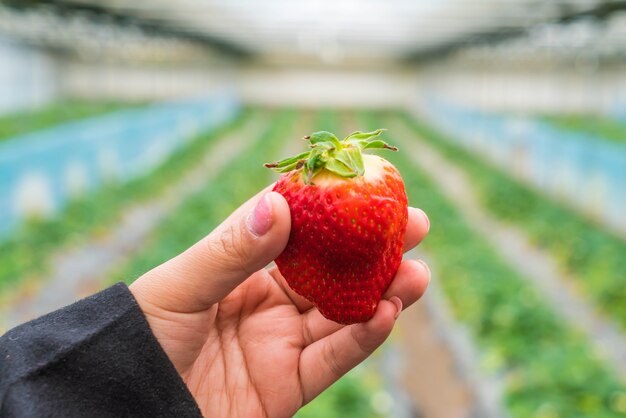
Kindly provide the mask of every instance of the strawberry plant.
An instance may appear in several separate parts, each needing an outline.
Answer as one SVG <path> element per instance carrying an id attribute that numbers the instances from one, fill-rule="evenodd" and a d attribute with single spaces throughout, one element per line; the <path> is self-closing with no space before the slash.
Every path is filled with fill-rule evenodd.
<path id="1" fill-rule="evenodd" d="M 407 114 L 399 115 L 416 133 L 450 160 L 467 172 L 471 179 L 478 195 L 487 209 L 494 215 L 503 220 L 521 226 L 536 245 L 552 254 L 570 276 L 574 278 L 587 295 L 594 301 L 599 310 L 607 313 L 626 329 L 626 279 L 626 242 L 557 202 L 523 184 L 464 149 L 456 145 L 444 135 L 428 125 L 417 121 Z"/>
<path id="2" fill-rule="evenodd" d="M 432 227 L 427 240 L 420 247 L 427 252 L 437 274 L 433 279 L 439 281 L 458 321 L 466 325 L 481 349 L 484 371 L 500 376 L 505 386 L 505 402 L 512 417 L 548 416 L 559 417 L 617 417 L 626 415 L 626 403 L 615 401 L 626 396 L 626 387 L 620 383 L 589 342 L 559 319 L 539 293 L 502 260 L 495 249 L 466 223 L 456 208 L 446 200 L 419 167 L 415 166 L 404 153 L 396 153 L 388 157 L 404 176 L 409 201 L 425 210 L 430 215 Z M 379 117 L 367 113 L 363 119 L 373 127 L 380 123 Z"/>
<path id="3" fill-rule="evenodd" d="M 376 391 L 380 389 L 380 384 L 373 371 L 368 370 L 367 366 L 359 366 L 343 377 L 310 403 L 304 406 L 295 416 L 297 418 L 344 418 L 348 417 L 369 418 L 382 418 L 386 416 L 378 412 L 372 405 L 376 395 Z"/>

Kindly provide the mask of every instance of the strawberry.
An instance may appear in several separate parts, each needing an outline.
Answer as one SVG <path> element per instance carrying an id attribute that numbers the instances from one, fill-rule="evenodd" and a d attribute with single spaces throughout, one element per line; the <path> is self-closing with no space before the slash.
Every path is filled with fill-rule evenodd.
<path id="1" fill-rule="evenodd" d="M 383 294 L 392 280 L 401 262 L 403 250 L 403 240 L 408 219 L 407 199 L 403 181 L 397 169 L 388 161 L 378 156 L 362 154 L 362 149 L 396 149 L 377 138 L 383 130 L 367 133 L 355 132 L 342 141 L 329 132 L 318 132 L 306 137 L 310 142 L 311 151 L 266 166 L 283 173 L 273 189 L 284 196 L 290 207 L 292 226 L 288 243 L 284 251 L 275 261 L 279 270 L 293 290 L 314 304 L 324 317 L 342 324 L 365 322 L 372 317 Z"/>

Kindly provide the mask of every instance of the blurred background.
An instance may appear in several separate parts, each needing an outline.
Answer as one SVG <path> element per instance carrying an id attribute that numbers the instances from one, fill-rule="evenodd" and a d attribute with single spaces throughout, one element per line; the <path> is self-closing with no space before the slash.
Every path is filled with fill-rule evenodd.
<path id="1" fill-rule="evenodd" d="M 341 133 L 387 127 L 387 140 L 402 150 L 386 155 L 403 173 L 411 205 L 423 208 L 431 217 L 431 234 L 410 256 L 426 259 L 434 276 L 425 298 L 402 315 L 390 340 L 367 361 L 302 410 L 299 417 L 626 417 L 626 0 L 342 0 L 338 1 L 166 0 L 0 0 L 0 327 L 3 331 L 122 280 L 128 283 L 205 235 L 240 204 L 277 177 L 261 164 L 301 151 L 300 137 L 317 129 Z"/>

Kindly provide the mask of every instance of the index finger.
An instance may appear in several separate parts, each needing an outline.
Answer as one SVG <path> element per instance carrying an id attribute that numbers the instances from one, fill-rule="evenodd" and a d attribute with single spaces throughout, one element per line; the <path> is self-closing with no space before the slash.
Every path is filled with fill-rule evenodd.
<path id="1" fill-rule="evenodd" d="M 429 230 L 430 222 L 425 212 L 420 209 L 412 207 L 408 207 L 408 222 L 404 242 L 404 253 L 410 250 L 420 243 L 425 237 Z"/>

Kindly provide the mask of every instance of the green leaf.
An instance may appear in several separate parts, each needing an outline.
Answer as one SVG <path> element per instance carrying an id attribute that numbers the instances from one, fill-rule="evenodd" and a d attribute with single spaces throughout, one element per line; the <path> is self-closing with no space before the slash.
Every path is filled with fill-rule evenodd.
<path id="1" fill-rule="evenodd" d="M 308 158 L 310 151 L 309 151 L 296 155 L 296 156 L 284 159 L 277 162 L 275 168 L 280 168 L 285 167 L 304 159 Z"/>
<path id="2" fill-rule="evenodd" d="M 325 131 L 318 131 L 309 136 L 309 140 L 312 145 L 322 142 L 329 142 L 333 144 L 336 148 L 340 148 L 341 145 L 337 137 L 333 134 L 329 132 Z"/>
<path id="3" fill-rule="evenodd" d="M 335 160 L 339 161 L 349 168 L 353 172 L 357 175 L 363 175 L 364 171 L 364 165 L 360 149 L 355 147 L 351 147 L 349 148 L 344 148 L 334 154 Z"/>
<path id="4" fill-rule="evenodd" d="M 349 167 L 344 164 L 338 160 L 334 159 L 330 159 L 326 164 L 325 167 L 327 170 L 332 172 L 340 176 L 348 178 L 356 177 L 357 173 Z"/>
<path id="5" fill-rule="evenodd" d="M 304 160 L 297 160 L 289 165 L 279 168 L 274 168 L 274 170 L 280 173 L 285 173 L 297 169 L 301 168 L 304 164 Z"/>
<path id="6" fill-rule="evenodd" d="M 304 168 L 305 184 L 310 184 L 312 178 L 320 169 L 323 163 L 321 155 L 324 151 L 318 148 L 314 148 L 310 153 L 310 157 L 305 163 Z"/>
<path id="7" fill-rule="evenodd" d="M 332 150 L 337 148 L 336 144 L 330 141 L 324 141 L 313 144 L 310 147 L 317 148 L 324 150 Z"/>
<path id="8" fill-rule="evenodd" d="M 362 133 L 364 132 L 357 131 L 351 134 L 347 137 L 345 139 L 346 142 L 352 142 L 351 140 L 355 139 L 356 140 L 363 140 L 368 141 L 378 136 L 383 132 L 387 130 L 385 129 L 377 129 L 377 130 L 370 132 Z"/>
<path id="9" fill-rule="evenodd" d="M 369 142 L 362 148 L 365 149 L 389 149 L 395 151 L 399 150 L 398 149 L 398 148 L 394 146 L 391 146 L 385 142 L 381 140 L 376 140 Z"/>
<path id="10" fill-rule="evenodd" d="M 361 153 L 362 149 L 388 149 L 397 150 L 397 148 L 390 146 L 384 141 L 376 139 L 386 129 L 378 129 L 371 132 L 354 132 L 341 142 L 335 135 L 327 131 L 319 131 L 303 138 L 310 141 L 310 151 L 273 163 L 265 164 L 266 167 L 282 173 L 303 168 L 304 183 L 311 184 L 312 179 L 318 171 L 325 167 L 330 167 L 329 170 L 343 176 L 350 177 L 364 175 L 364 165 Z"/>

